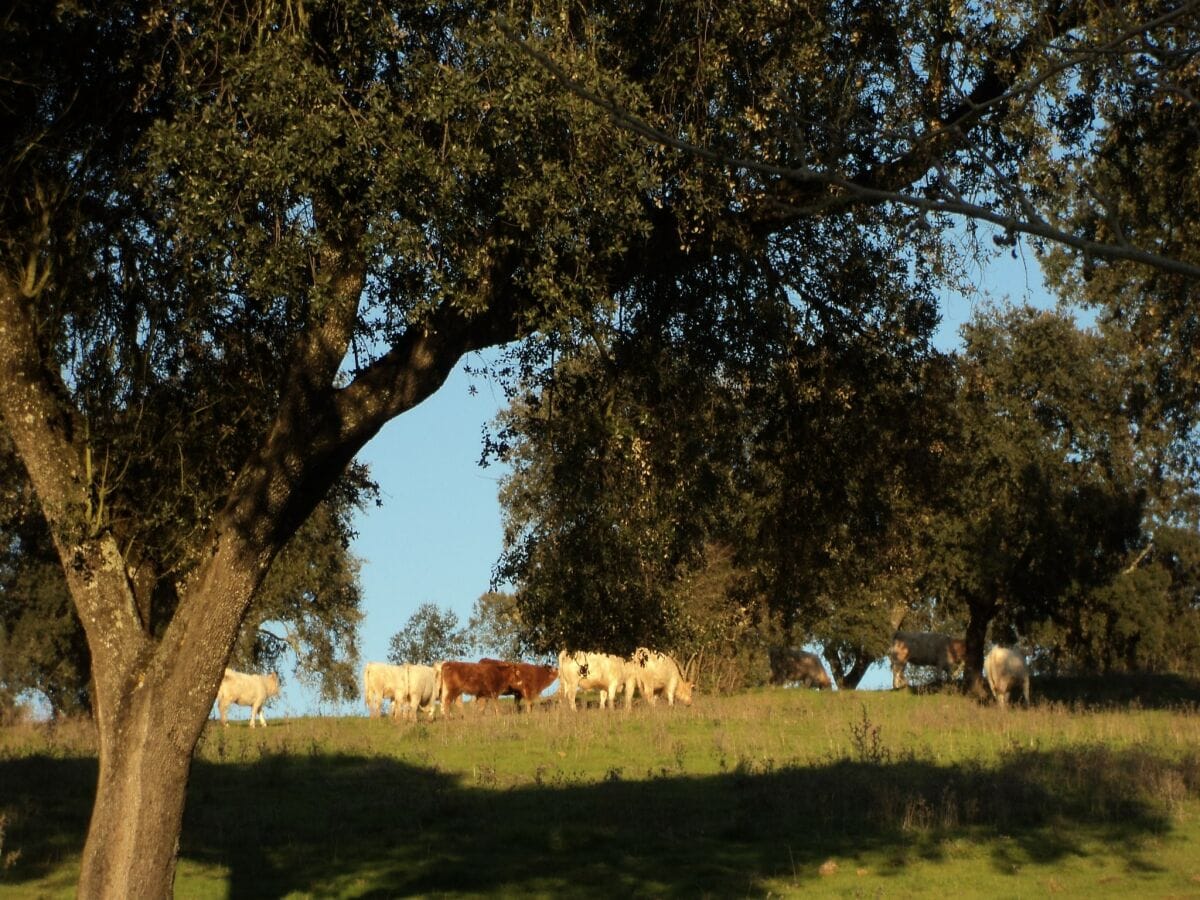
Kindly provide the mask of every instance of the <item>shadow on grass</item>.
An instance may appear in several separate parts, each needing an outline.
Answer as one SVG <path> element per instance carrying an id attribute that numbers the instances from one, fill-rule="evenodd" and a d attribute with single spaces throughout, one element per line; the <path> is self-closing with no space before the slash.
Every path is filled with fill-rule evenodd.
<path id="1" fill-rule="evenodd" d="M 997 767 L 938 766 L 922 761 L 837 761 L 822 765 L 776 768 L 769 762 L 745 762 L 736 770 L 706 777 L 676 773 L 639 781 L 623 780 L 615 768 L 604 781 L 584 781 L 565 771 L 541 769 L 528 785 L 504 790 L 489 783 L 489 771 L 476 772 L 474 782 L 384 757 L 277 754 L 252 763 L 195 763 L 182 842 L 184 858 L 228 869 L 231 898 L 279 896 L 292 892 L 329 896 L 395 896 L 443 892 L 600 895 L 741 895 L 765 893 L 768 878 L 798 884 L 817 879 L 816 869 L 827 857 L 882 859 L 881 871 L 899 873 L 915 859 L 939 859 L 949 838 L 968 838 L 987 848 L 997 869 L 1094 852 L 1098 840 L 1106 854 L 1123 854 L 1130 869 L 1152 865 L 1143 845 L 1171 828 L 1162 786 L 1195 798 L 1200 791 L 1200 761 L 1169 762 L 1140 750 L 1117 751 L 1095 746 L 1056 752 L 1015 751 Z M 21 864 L 0 876 L 0 885 L 37 880 L 80 849 L 95 777 L 94 760 L 35 758 L 0 761 L 0 803 L 16 814 L 8 837 L 22 848 Z"/>
<path id="2" fill-rule="evenodd" d="M 1060 702 L 1073 707 L 1107 709 L 1141 708 L 1146 709 L 1200 709 L 1200 680 L 1179 675 L 1165 674 L 1115 673 L 1102 676 L 1037 676 L 1032 681 L 1032 690 L 1037 700 Z"/>

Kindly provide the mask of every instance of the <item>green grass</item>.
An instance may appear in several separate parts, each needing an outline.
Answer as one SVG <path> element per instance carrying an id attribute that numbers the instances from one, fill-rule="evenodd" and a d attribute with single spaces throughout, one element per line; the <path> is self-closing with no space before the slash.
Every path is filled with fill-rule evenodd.
<path id="1" fill-rule="evenodd" d="M 1188 706 L 1074 708 L 1054 702 L 1006 714 L 953 694 L 775 692 L 700 698 L 692 708 L 570 712 L 555 705 L 530 715 L 486 714 L 416 725 L 363 718 L 274 720 L 268 729 L 210 727 L 196 752 L 175 889 L 179 897 L 611 896 L 936 896 L 1152 895 L 1200 897 L 1200 713 Z M 63 727 L 17 726 L 0 732 L 1 895 L 71 896 L 97 768 L 86 724 Z"/>

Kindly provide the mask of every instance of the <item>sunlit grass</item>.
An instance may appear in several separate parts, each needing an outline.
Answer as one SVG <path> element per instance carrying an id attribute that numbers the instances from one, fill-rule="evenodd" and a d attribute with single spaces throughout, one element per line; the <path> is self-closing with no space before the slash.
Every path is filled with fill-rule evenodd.
<path id="1" fill-rule="evenodd" d="M 1141 893 L 1200 894 L 1200 715 L 1193 709 L 1086 709 L 1051 703 L 1005 713 L 953 693 L 760 691 L 734 697 L 701 697 L 693 707 L 569 711 L 552 702 L 528 715 L 468 709 L 467 716 L 414 724 L 360 717 L 275 719 L 267 729 L 209 726 L 196 751 L 176 887 L 180 897 L 424 895 L 608 896 L 618 894 L 687 896 L 929 893 L 932 885 L 960 896 Z M 0 873 L 0 892 L 64 897 L 72 893 L 95 773 L 94 736 L 86 722 L 55 727 L 26 725 L 0 731 L 0 810 L 7 822 L 0 860 L 18 854 Z"/>

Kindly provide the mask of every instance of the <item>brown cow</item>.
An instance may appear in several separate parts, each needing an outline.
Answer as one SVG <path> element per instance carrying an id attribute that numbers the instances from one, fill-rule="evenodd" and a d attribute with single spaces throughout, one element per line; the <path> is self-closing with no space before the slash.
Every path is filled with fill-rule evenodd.
<path id="1" fill-rule="evenodd" d="M 462 694 L 470 694 L 478 700 L 494 701 L 503 693 L 523 689 L 520 670 L 515 666 L 497 661 L 474 663 L 455 661 L 446 661 L 441 664 L 442 691 L 441 700 L 443 715 L 449 715 L 450 705 L 456 701 L 462 709 Z"/>
<path id="2" fill-rule="evenodd" d="M 888 655 L 891 660 L 894 690 L 908 685 L 904 673 L 908 664 L 936 667 L 949 677 L 964 664 L 966 656 L 965 640 L 938 633 L 897 631 L 893 638 L 893 643 Z"/>
<path id="3" fill-rule="evenodd" d="M 520 709 L 521 700 L 525 702 L 526 709 L 530 709 L 544 690 L 558 677 L 558 669 L 545 665 L 539 665 L 523 662 L 510 662 L 488 658 L 480 659 L 480 664 L 489 664 L 514 667 L 518 672 L 520 677 L 519 683 L 512 684 L 502 694 L 514 696 L 517 700 L 517 708 Z"/>
<path id="4" fill-rule="evenodd" d="M 814 653 L 791 647 L 772 647 L 770 651 L 771 683 L 779 685 L 797 681 L 807 687 L 828 690 L 832 688 L 832 682 L 820 658 Z"/>

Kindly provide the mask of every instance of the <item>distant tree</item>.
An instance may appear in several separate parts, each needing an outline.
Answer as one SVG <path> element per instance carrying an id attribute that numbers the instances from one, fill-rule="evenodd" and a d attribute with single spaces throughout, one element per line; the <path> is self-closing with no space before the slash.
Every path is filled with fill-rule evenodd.
<path id="1" fill-rule="evenodd" d="M 766 684 L 770 675 L 770 650 L 784 641 L 778 613 L 773 611 L 766 597 L 754 590 L 747 572 L 737 565 L 733 547 L 710 542 L 705 544 L 699 557 L 684 569 L 672 586 L 670 596 L 679 619 L 672 647 L 690 679 L 695 680 L 702 691 L 712 693 L 728 692 Z"/>
<path id="2" fill-rule="evenodd" d="M 676 592 L 675 581 L 705 567 L 706 545 L 732 548 L 735 566 L 754 580 L 737 588 L 761 598 L 802 643 L 819 619 L 818 595 L 830 593 L 846 572 L 862 579 L 889 540 L 889 508 L 902 480 L 928 468 L 926 447 L 940 433 L 922 373 L 930 362 L 928 339 L 936 320 L 927 282 L 870 235 L 821 233 L 838 265 L 807 270 L 792 295 L 751 279 L 742 285 L 757 312 L 741 340 L 728 341 L 728 331 L 741 328 L 737 307 L 658 324 L 657 328 L 594 330 L 588 340 L 514 398 L 494 442 L 512 468 L 502 487 L 506 543 L 498 574 L 517 586 L 522 616 L 537 647 L 592 646 L 624 653 L 643 642 L 673 647 L 686 639 L 681 626 L 688 602 Z"/>
<path id="3" fill-rule="evenodd" d="M 458 615 L 450 608 L 443 610 L 433 603 L 428 602 L 422 604 L 409 618 L 402 629 L 391 637 L 388 658 L 394 664 L 412 663 L 430 665 L 443 660 L 460 659 L 470 651 L 471 643 L 466 630 L 459 627 Z"/>
<path id="4" fill-rule="evenodd" d="M 49 704 L 52 715 L 72 715 L 90 711 L 90 657 L 86 638 L 72 604 L 45 522 L 29 494 L 28 481 L 15 465 L 14 457 L 4 452 L 4 428 L 0 428 L 0 490 L 7 495 L 0 504 L 0 706 L 11 709 L 16 700 L 29 691 L 40 693 Z"/>
<path id="5" fill-rule="evenodd" d="M 1053 618 L 1034 624 L 1029 637 L 1036 650 L 1034 665 L 1041 671 L 1066 674 L 1105 672 L 1165 672 L 1200 677 L 1200 538 L 1195 527 L 1161 526 L 1133 563 L 1120 571 L 1110 583 L 1071 598 Z"/>
<path id="6" fill-rule="evenodd" d="M 481 595 L 475 602 L 466 630 L 473 649 L 482 656 L 512 660 L 521 659 L 530 649 L 517 598 L 514 594 L 496 591 L 490 591 Z"/>
<path id="7" fill-rule="evenodd" d="M 928 593 L 965 617 L 969 681 L 977 690 L 986 640 L 1007 642 L 1029 634 L 1034 623 L 1054 619 L 1076 597 L 1109 584 L 1141 540 L 1145 495 L 1125 401 L 1131 387 L 1099 335 L 1079 330 L 1070 318 L 1039 310 L 1020 308 L 977 317 L 965 328 L 966 344 L 960 361 L 961 381 L 955 409 L 960 432 L 943 459 L 941 501 L 929 522 L 927 536 L 933 547 Z"/>
<path id="8" fill-rule="evenodd" d="M 255 598 L 239 635 L 232 659 L 257 671 L 290 669 L 300 682 L 317 688 L 320 698 L 331 701 L 355 699 L 359 691 L 359 628 L 362 618 L 361 562 L 351 551 L 354 515 L 378 494 L 364 466 L 354 464 L 281 551 Z"/>

